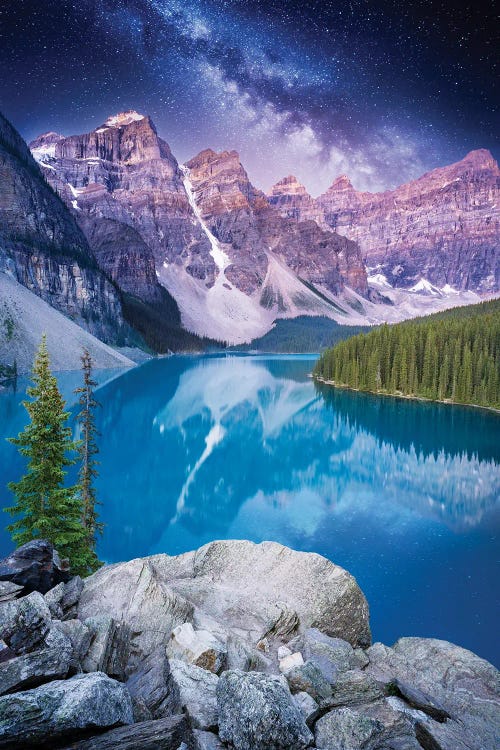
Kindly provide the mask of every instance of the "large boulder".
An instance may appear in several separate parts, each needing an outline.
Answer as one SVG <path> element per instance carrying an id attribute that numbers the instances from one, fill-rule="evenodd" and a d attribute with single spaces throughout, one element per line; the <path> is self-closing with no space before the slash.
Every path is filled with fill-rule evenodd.
<path id="1" fill-rule="evenodd" d="M 372 740 L 382 733 L 383 726 L 380 722 L 372 718 L 363 716 L 348 708 L 340 708 L 331 711 L 318 720 L 315 727 L 315 741 L 317 746 L 323 750 L 361 750 L 368 747 Z"/>
<path id="2" fill-rule="evenodd" d="M 402 638 L 391 648 L 378 643 L 371 647 L 367 652 L 370 662 L 365 671 L 379 682 L 387 684 L 403 697 L 409 705 L 424 709 L 423 720 L 428 713 L 430 719 L 425 724 L 426 735 L 439 736 L 443 747 L 448 746 L 453 747 L 454 737 L 461 737 L 461 741 L 471 750 L 496 750 L 500 745 L 500 674 L 492 665 L 469 651 L 445 641 L 421 638 Z M 452 717 L 444 722 L 432 718 L 433 711 L 438 711 L 437 716 L 443 712 Z"/>
<path id="3" fill-rule="evenodd" d="M 191 664 L 188 664 L 181 660 L 172 659 L 169 661 L 170 669 L 169 694 L 169 704 L 172 710 L 186 713 L 189 717 L 193 727 L 206 730 L 216 728 L 218 721 L 218 708 L 216 691 L 219 678 L 211 672 Z"/>
<path id="4" fill-rule="evenodd" d="M 33 592 L 27 596 L 0 604 L 0 638 L 17 654 L 23 654 L 32 651 L 41 645 L 50 628 L 51 620 L 51 614 L 43 596 L 38 592 Z"/>
<path id="5" fill-rule="evenodd" d="M 328 681 L 326 680 L 321 671 L 312 661 L 308 661 L 303 664 L 293 668 L 286 673 L 286 678 L 292 693 L 306 692 L 317 702 L 319 703 L 330 698 L 332 694 L 332 688 Z"/>
<path id="6" fill-rule="evenodd" d="M 71 641 L 60 631 L 54 626 L 45 638 L 44 647 L 33 652 L 21 655 L 0 663 L 0 695 L 19 691 L 34 687 L 48 681 L 65 678 L 71 670 L 73 658 L 73 649 Z"/>
<path id="7" fill-rule="evenodd" d="M 118 621 L 125 621 L 134 635 L 134 651 L 129 670 L 135 669 L 139 663 L 159 646 L 166 647 L 174 628 L 189 621 L 195 629 L 207 629 L 223 642 L 228 632 L 235 633 L 248 648 L 274 648 L 310 627 L 316 627 L 328 635 L 342 637 L 353 645 L 366 647 L 370 642 L 367 602 L 355 580 L 349 573 L 317 554 L 297 552 L 272 542 L 257 544 L 246 541 L 222 541 L 211 543 L 194 552 L 172 557 L 163 554 L 103 568 L 86 580 L 79 604 L 79 615 L 81 619 L 106 613 Z"/>
<path id="8" fill-rule="evenodd" d="M 163 555 L 157 557 L 133 560 L 129 562 L 102 568 L 84 581 L 84 587 L 78 607 L 78 615 L 80 619 L 99 618 L 105 613 L 115 621 L 125 623 L 134 635 L 134 651 L 126 667 L 129 673 L 135 671 L 144 659 L 159 647 L 165 648 L 173 629 L 177 626 L 193 618 L 194 606 L 175 592 L 169 583 L 168 576 L 159 571 L 156 561 L 163 558 L 177 560 Z"/>
<path id="9" fill-rule="evenodd" d="M 129 677 L 126 683 L 133 700 L 146 708 L 152 718 L 161 718 L 171 713 L 171 704 L 175 699 L 170 700 L 171 692 L 171 681 L 169 664 L 163 649 L 159 648 L 141 662 Z"/>
<path id="10" fill-rule="evenodd" d="M 223 672 L 217 687 L 217 700 L 219 715 L 219 735 L 222 741 L 231 743 L 235 750 L 302 750 L 311 744 L 313 737 L 283 678 L 254 672 L 246 673 L 236 670 Z"/>
<path id="11" fill-rule="evenodd" d="M 0 748 L 27 748 L 50 740 L 52 745 L 68 736 L 76 736 L 95 730 L 133 723 L 131 697 L 123 685 L 98 672 L 86 675 L 78 675 L 65 681 L 55 681 L 27 691 L 4 696 L 0 698 Z"/>
<path id="12" fill-rule="evenodd" d="M 52 544 L 46 540 L 38 539 L 29 542 L 21 546 L 0 561 L 0 581 L 9 581 L 24 587 L 25 592 L 38 591 L 44 594 L 60 582 L 69 580 L 70 576 L 68 566 L 60 560 Z"/>
<path id="13" fill-rule="evenodd" d="M 158 720 L 142 722 L 116 728 L 91 738 L 73 743 L 64 750 L 178 750 L 186 740 L 191 743 L 191 734 L 186 717 L 181 714 Z"/>
<path id="14" fill-rule="evenodd" d="M 415 735 L 413 724 L 406 714 L 391 707 L 384 699 L 366 706 L 353 708 L 347 707 L 337 708 L 322 716 L 315 725 L 315 739 L 317 747 L 323 750 L 421 750 L 423 746 L 429 750 L 439 750 L 431 745 L 420 745 Z"/>

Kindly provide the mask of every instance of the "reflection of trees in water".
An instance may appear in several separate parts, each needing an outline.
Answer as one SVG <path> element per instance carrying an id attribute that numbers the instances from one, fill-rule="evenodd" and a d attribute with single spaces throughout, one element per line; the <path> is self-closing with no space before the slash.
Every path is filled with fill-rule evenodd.
<path id="1" fill-rule="evenodd" d="M 379 439 L 407 450 L 413 445 L 417 451 L 428 455 L 443 450 L 450 455 L 465 453 L 470 456 L 476 455 L 481 459 L 494 460 L 500 463 L 500 443 L 498 436 L 500 429 L 500 415 L 483 409 L 431 403 L 391 397 L 384 397 L 338 389 L 315 382 L 316 392 L 321 395 L 326 406 L 336 414 L 345 418 L 352 424 L 369 432 Z"/>
<path id="2" fill-rule="evenodd" d="M 451 456 L 443 451 L 426 455 L 422 452 L 417 453 L 413 445 L 406 451 L 389 443 L 380 441 L 368 433 L 348 425 L 342 417 L 334 417 L 334 429 L 350 431 L 355 434 L 350 447 L 345 453 L 330 456 L 330 475 L 315 478 L 318 486 L 328 487 L 337 476 L 349 476 L 349 484 L 378 488 L 386 501 L 401 505 L 423 517 L 431 517 L 442 521 L 457 531 L 478 525 L 485 513 L 497 505 L 500 497 L 500 465 L 492 460 L 481 460 L 476 457 L 470 458 L 464 453 Z"/>

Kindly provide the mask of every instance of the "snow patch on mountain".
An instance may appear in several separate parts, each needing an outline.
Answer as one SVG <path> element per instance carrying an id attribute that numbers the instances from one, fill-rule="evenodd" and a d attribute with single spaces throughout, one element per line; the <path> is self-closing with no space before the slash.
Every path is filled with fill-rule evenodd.
<path id="1" fill-rule="evenodd" d="M 275 317 L 272 312 L 261 307 L 258 298 L 246 295 L 238 289 L 223 282 L 223 275 L 219 274 L 220 281 L 208 289 L 205 284 L 189 275 L 181 265 L 169 264 L 166 269 L 163 265 L 159 270 L 158 278 L 163 285 L 177 301 L 181 314 L 182 323 L 185 328 L 200 335 L 213 338 L 233 344 L 245 343 L 256 337 L 264 335 L 271 327 Z"/>
<path id="2" fill-rule="evenodd" d="M 392 288 L 392 285 L 388 281 L 385 275 L 381 273 L 376 273 L 367 276 L 368 283 L 374 287 L 378 287 L 387 289 L 388 288 Z M 367 268 L 367 273 L 369 270 Z"/>
<path id="3" fill-rule="evenodd" d="M 443 296 L 443 292 L 426 279 L 422 277 L 414 286 L 410 287 L 409 291 L 426 295 L 441 297 Z"/>
<path id="4" fill-rule="evenodd" d="M 203 231 L 209 240 L 211 247 L 210 253 L 219 271 L 223 272 L 230 262 L 229 258 L 221 248 L 219 242 L 210 230 L 203 219 L 201 212 L 197 204 L 193 186 L 189 176 L 190 172 L 189 168 L 184 165 L 178 165 L 183 175 L 183 182 L 189 203 Z"/>
<path id="5" fill-rule="evenodd" d="M 112 127 L 119 127 L 124 126 L 130 124 L 135 121 L 143 120 L 145 116 L 141 114 L 134 110 L 129 110 L 109 117 L 105 122 L 103 126 Z M 96 132 L 100 132 L 98 129 Z"/>

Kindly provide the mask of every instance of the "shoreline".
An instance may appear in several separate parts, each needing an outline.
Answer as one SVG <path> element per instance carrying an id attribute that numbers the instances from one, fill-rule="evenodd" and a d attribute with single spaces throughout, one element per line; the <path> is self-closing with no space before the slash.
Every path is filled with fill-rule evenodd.
<path id="1" fill-rule="evenodd" d="M 347 390 L 359 393 L 364 393 L 376 396 L 390 397 L 413 401 L 419 401 L 429 403 L 480 409 L 500 415 L 500 409 L 493 407 L 469 403 L 459 402 L 453 401 L 448 399 L 444 400 L 432 399 L 421 396 L 413 395 L 408 395 L 400 393 L 390 393 L 383 391 L 376 391 L 366 390 L 343 384 L 339 384 L 334 381 L 325 379 L 310 373 L 310 377 L 315 381 L 343 390 Z"/>

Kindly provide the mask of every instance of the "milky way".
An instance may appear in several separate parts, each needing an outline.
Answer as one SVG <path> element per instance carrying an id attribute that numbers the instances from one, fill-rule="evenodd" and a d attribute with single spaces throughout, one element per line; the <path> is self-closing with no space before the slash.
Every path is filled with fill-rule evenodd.
<path id="1" fill-rule="evenodd" d="M 348 173 L 357 188 L 375 190 L 394 186 L 438 165 L 461 158 L 470 148 L 498 148 L 494 85 L 496 57 L 493 5 L 455 6 L 441 2 L 337 2 L 233 1 L 99 0 L 29 2 L 0 3 L 0 107 L 27 139 L 49 129 L 67 134 L 94 129 L 110 114 L 130 107 L 150 115 L 180 161 L 188 159 L 204 148 L 237 149 L 254 183 L 266 189 L 285 174 L 294 173 L 314 195 L 323 190 L 341 173 Z"/>

